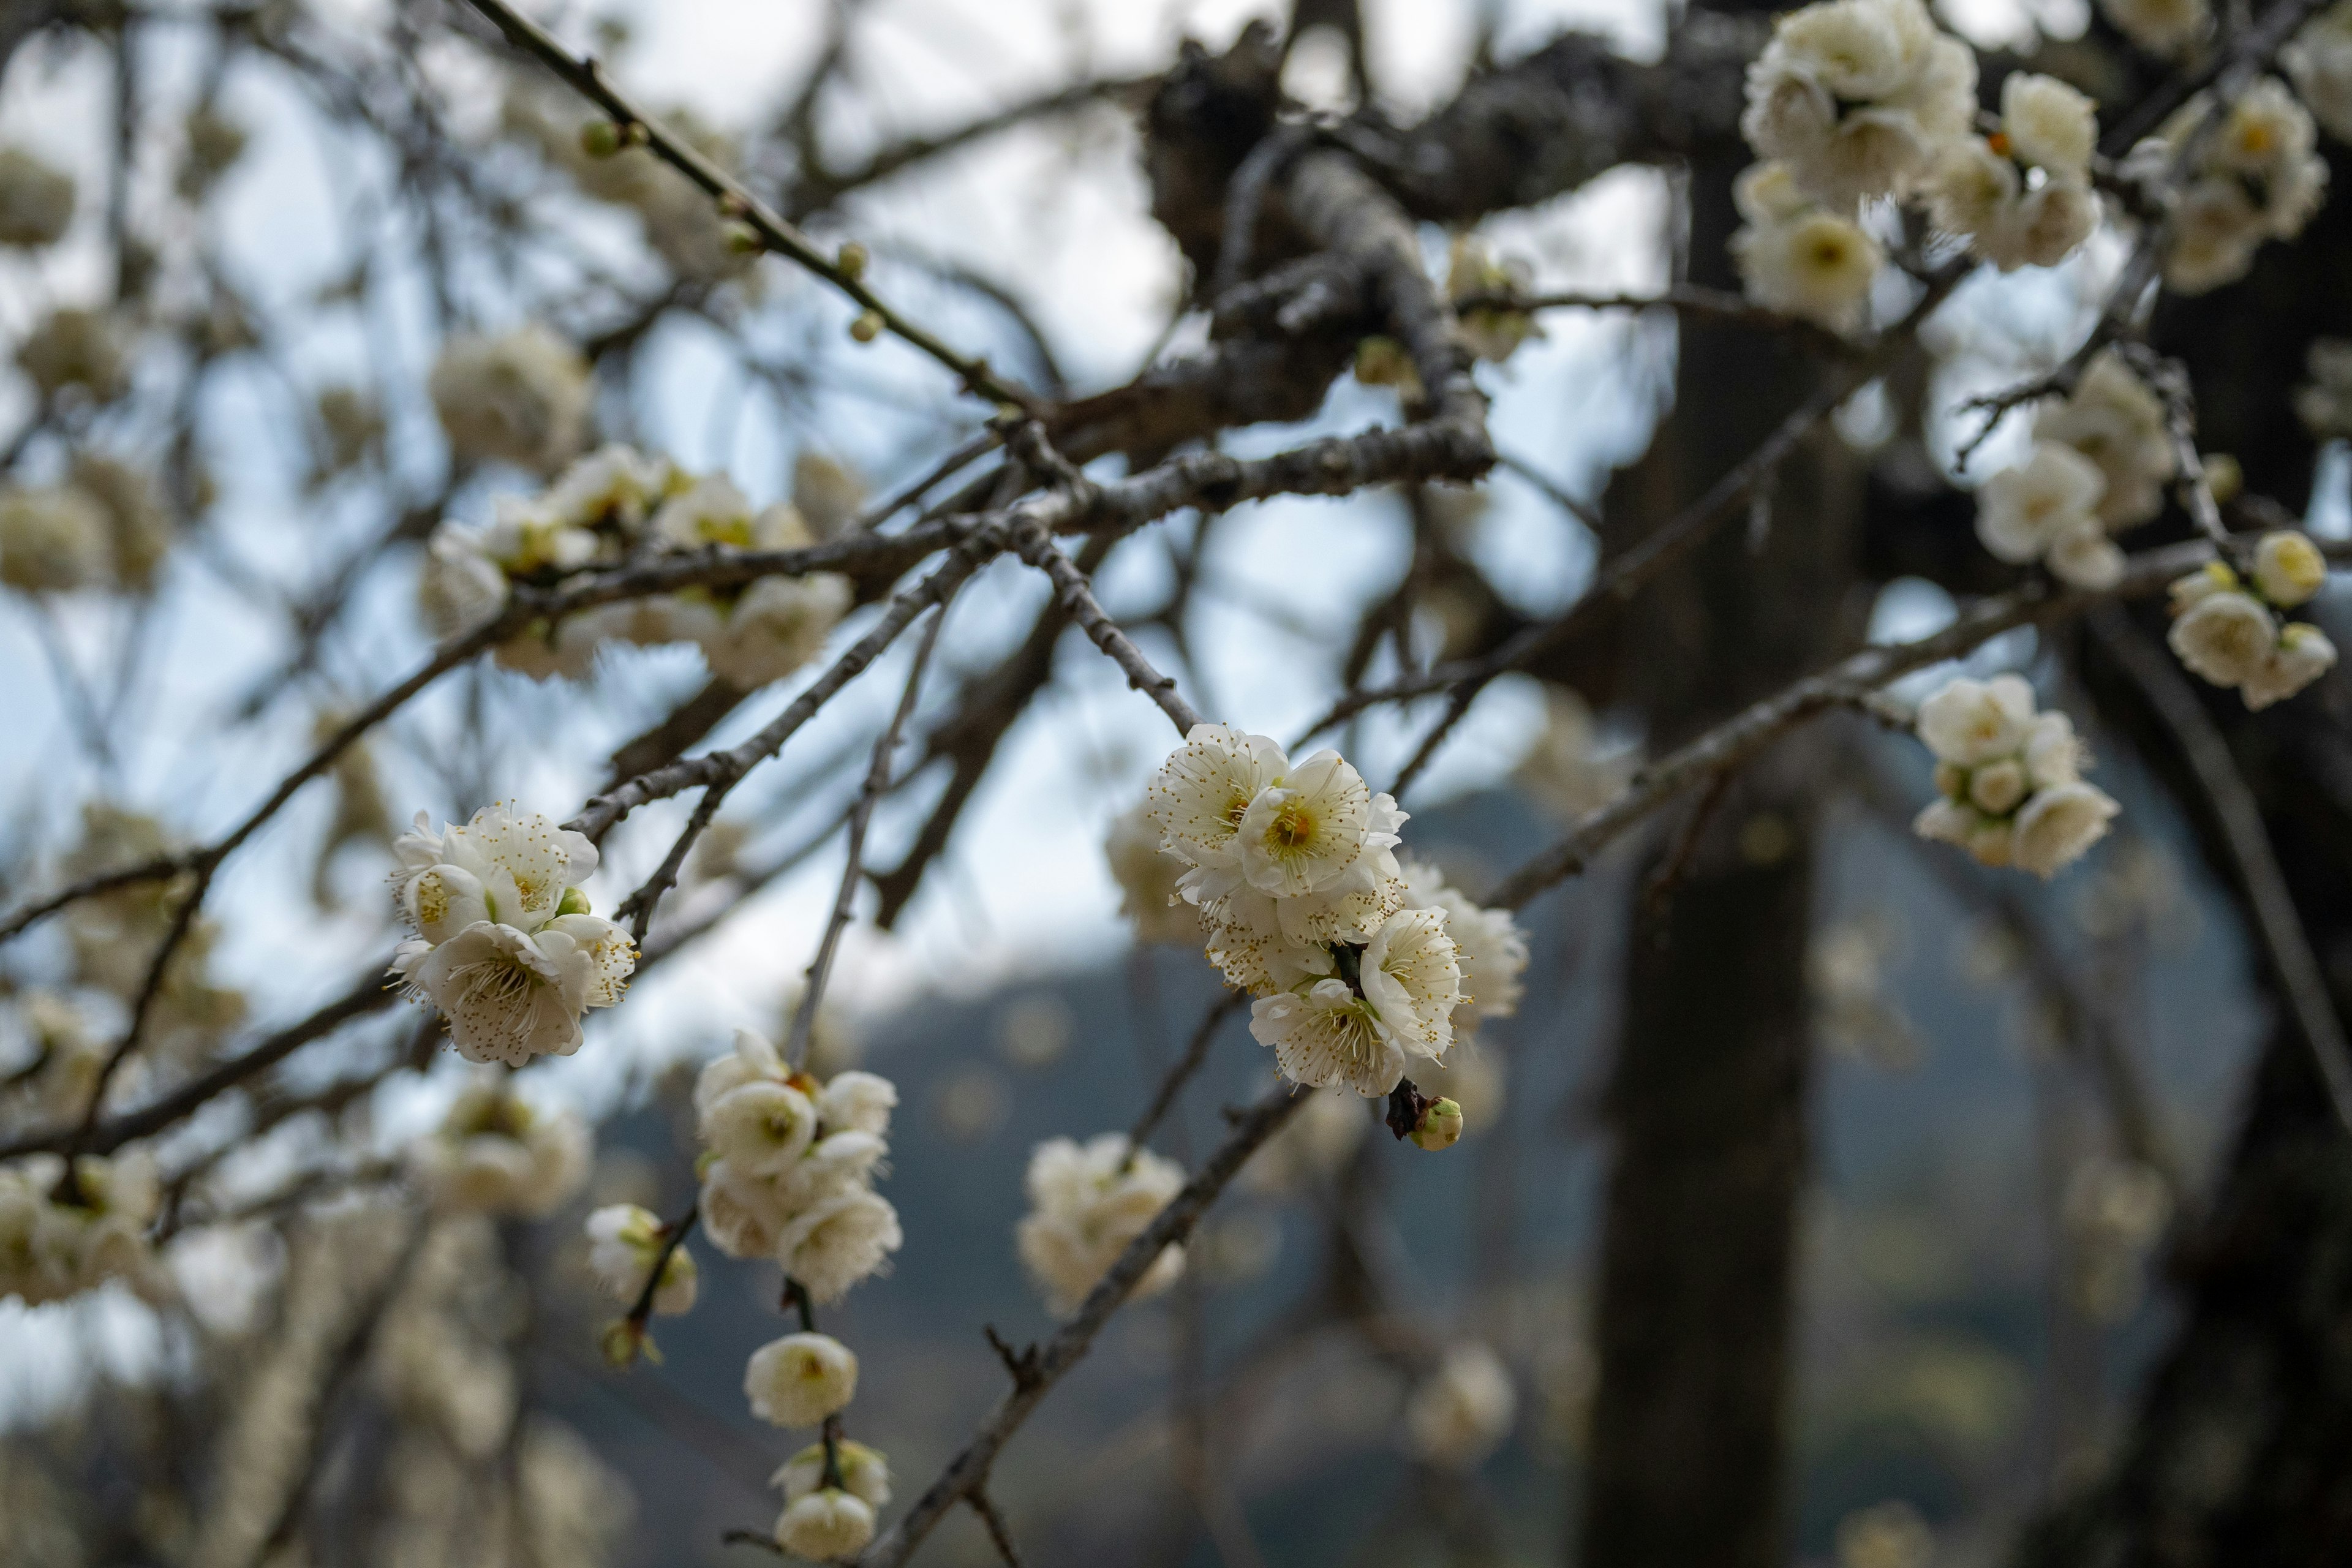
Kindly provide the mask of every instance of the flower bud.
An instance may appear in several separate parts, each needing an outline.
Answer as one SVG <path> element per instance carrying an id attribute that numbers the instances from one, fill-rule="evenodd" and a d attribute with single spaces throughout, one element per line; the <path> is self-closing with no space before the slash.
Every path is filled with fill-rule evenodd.
<path id="1" fill-rule="evenodd" d="M 623 139 L 626 145 L 633 147 L 643 147 L 649 144 L 651 137 L 649 128 L 641 121 L 631 121 L 623 127 Z"/>
<path id="2" fill-rule="evenodd" d="M 863 277 L 869 259 L 868 252 L 863 245 L 855 241 L 848 241 L 840 246 L 836 258 L 836 266 L 844 277 L 852 281 L 856 281 Z"/>
<path id="3" fill-rule="evenodd" d="M 593 912 L 588 898 L 582 887 L 567 887 L 560 899 L 556 912 L 556 917 L 577 914 L 589 914 Z"/>
<path id="4" fill-rule="evenodd" d="M 765 241 L 757 229 L 751 225 L 741 221 L 730 221 L 723 227 L 726 247 L 737 254 L 756 254 L 764 248 Z"/>
<path id="5" fill-rule="evenodd" d="M 592 120 L 581 128 L 580 143 L 583 152 L 592 158 L 604 159 L 616 155 L 628 142 L 627 129 L 612 120 Z"/>
<path id="6" fill-rule="evenodd" d="M 640 1355 L 657 1365 L 662 1363 L 662 1358 L 650 1334 L 642 1324 L 624 1317 L 608 1323 L 600 1335 L 599 1349 L 606 1363 L 616 1369 L 625 1369 Z"/>
<path id="7" fill-rule="evenodd" d="M 1459 1103 L 1449 1098 L 1441 1098 L 1432 1102 L 1410 1135 L 1412 1142 L 1422 1150 L 1434 1152 L 1449 1148 L 1459 1140 L 1464 1127 L 1464 1114 Z"/>
<path id="8" fill-rule="evenodd" d="M 2256 586 L 2273 605 L 2290 607 L 2303 604 L 2316 595 L 2326 580 L 2326 563 L 2320 552 L 2305 534 L 2291 530 L 2266 533 L 2257 544 L 2252 573 Z"/>
<path id="9" fill-rule="evenodd" d="M 830 1335 L 801 1331 L 774 1341 L 755 1352 L 748 1362 L 744 1387 L 754 1415 L 781 1426 L 813 1426 L 846 1406 L 854 1395 L 859 1369 L 856 1355 Z"/>
<path id="10" fill-rule="evenodd" d="M 853 1557 L 871 1541 L 875 1531 L 875 1512 L 865 1501 L 839 1489 L 828 1488 L 812 1493 L 789 1505 L 778 1519 L 775 1541 L 789 1554 L 814 1562 L 829 1562 Z"/>
<path id="11" fill-rule="evenodd" d="M 884 324 L 883 318 L 878 310 L 869 309 L 854 320 L 849 328 L 849 335 L 859 343 L 872 342 L 880 333 Z"/>
<path id="12" fill-rule="evenodd" d="M 2018 805 L 2027 792 L 2027 781 L 2024 770 L 2014 758 L 2004 758 L 1978 767 L 1969 776 L 1968 797 L 1978 808 L 1992 816 L 2004 815 Z"/>
<path id="13" fill-rule="evenodd" d="M 1935 788 L 1948 798 L 1956 800 L 1966 798 L 1969 787 L 1969 775 L 1966 769 L 1952 762 L 1939 760 L 1935 766 L 1933 777 Z"/>

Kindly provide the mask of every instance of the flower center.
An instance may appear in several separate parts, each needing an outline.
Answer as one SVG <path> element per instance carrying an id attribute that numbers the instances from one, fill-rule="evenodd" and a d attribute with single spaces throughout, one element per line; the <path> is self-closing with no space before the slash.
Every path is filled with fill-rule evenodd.
<path id="1" fill-rule="evenodd" d="M 1286 804 L 1276 812 L 1266 831 L 1266 840 L 1269 847 L 1278 851 L 1295 852 L 1309 845 L 1316 836 L 1317 823 L 1315 816 L 1303 803 L 1294 801 Z"/>

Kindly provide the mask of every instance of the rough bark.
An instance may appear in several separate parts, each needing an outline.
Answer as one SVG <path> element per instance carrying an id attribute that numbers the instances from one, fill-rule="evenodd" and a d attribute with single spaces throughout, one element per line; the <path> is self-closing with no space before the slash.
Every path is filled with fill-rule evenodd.
<path id="1" fill-rule="evenodd" d="M 1812 814 L 1802 787 L 1767 762 L 1715 805 L 1695 845 L 1668 844 L 1633 909 L 1622 1047 L 1605 1107 L 1614 1159 L 1607 1188 L 1596 1331 L 1600 1367 L 1579 1560 L 1591 1568 L 1763 1568 L 1788 1559 L 1788 1414 L 1796 1226 L 1806 1167 L 1807 1002 L 1802 967 L 1811 895 Z M 1833 657 L 1853 576 L 1859 478 L 1832 438 L 1811 442 L 1782 468 L 1767 512 L 1724 531 L 1635 602 L 1622 616 L 1619 695 L 1644 710 L 1654 752 Z M 1704 489 L 1766 436 L 1776 416 L 1811 391 L 1814 372 L 1782 342 L 1735 327 L 1685 321 L 1678 356 L 1676 405 L 1646 457 L 1613 488 L 1610 516 L 1652 523 Z M 1696 158 L 1688 178 L 1692 281 L 1737 288 L 1724 248 L 1736 222 L 1729 185 L 1744 157 L 1730 147 Z"/>

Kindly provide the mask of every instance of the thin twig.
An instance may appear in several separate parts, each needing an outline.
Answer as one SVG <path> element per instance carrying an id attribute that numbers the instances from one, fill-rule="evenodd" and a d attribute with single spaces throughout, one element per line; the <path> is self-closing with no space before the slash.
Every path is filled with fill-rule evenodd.
<path id="1" fill-rule="evenodd" d="M 2240 773 L 2226 741 L 2177 668 L 2112 606 L 2101 606 L 2089 617 L 2090 629 L 2147 698 L 2159 721 L 2170 731 L 2210 808 L 2253 918 L 2252 927 L 2298 1030 L 2311 1052 L 2335 1116 L 2352 1131 L 2352 1052 L 2324 975 L 2273 851 L 2257 802 Z"/>
<path id="2" fill-rule="evenodd" d="M 804 1059 L 843 934 L 850 921 L 862 872 L 866 834 L 877 804 L 890 784 L 892 763 L 903 732 L 918 703 L 923 680 L 952 601 L 952 592 L 942 600 L 919 642 L 901 698 L 887 725 L 874 744 L 866 777 L 848 817 L 845 864 L 833 909 L 815 955 L 806 972 L 803 990 L 783 1050 L 784 1059 L 797 1069 Z"/>

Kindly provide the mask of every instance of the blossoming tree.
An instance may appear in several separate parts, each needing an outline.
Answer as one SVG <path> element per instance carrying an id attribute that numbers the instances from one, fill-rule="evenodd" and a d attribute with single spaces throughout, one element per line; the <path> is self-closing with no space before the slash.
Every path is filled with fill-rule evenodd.
<path id="1" fill-rule="evenodd" d="M 2209 1171 L 2173 1151 L 2133 1041 L 2105 1025 L 2060 1029 L 2100 1089 L 2106 1144 L 2053 1203 L 2108 1284 L 2167 1238 L 2180 1279 L 2135 1426 L 2051 1467 L 2019 1548 L 2033 1563 L 2341 1562 L 2352 1551 L 2352 794 L 2330 625 L 2327 442 L 2352 436 L 2352 241 L 2329 172 L 2352 135 L 2352 0 L 2116 0 L 1974 37 L 1920 0 L 1661 8 L 1660 48 L 1639 59 L 1584 32 L 1507 26 L 1501 5 L 1457 79 L 1410 111 L 1367 48 L 1426 16 L 1304 0 L 1218 46 L 1158 39 L 1147 69 L 1080 75 L 957 122 L 876 131 L 863 53 L 884 24 L 856 4 L 808 21 L 787 101 L 716 129 L 709 107 L 650 108 L 624 28 L 553 7 L 315 4 L 0 8 L 0 265 L 14 351 L 0 451 L 0 585 L 27 653 L 0 917 L 0 1289 L 11 1322 L 64 1324 L 133 1301 L 178 1349 L 142 1387 L 163 1429 L 194 1433 L 168 1461 L 125 1437 L 105 1462 L 136 1475 L 140 1508 L 81 1509 L 49 1479 L 64 1448 L 25 1437 L 0 1526 L 32 1562 L 602 1562 L 614 1484 L 517 1346 L 519 1313 L 605 1298 L 571 1380 L 656 1380 L 664 1342 L 704 1344 L 710 1252 L 759 1269 L 773 1333 L 724 1346 L 750 1421 L 808 1434 L 779 1458 L 773 1521 L 727 1538 L 742 1550 L 892 1568 L 967 1512 L 1008 1563 L 1024 1524 L 991 1483 L 1025 1424 L 1131 1306 L 1165 1294 L 1188 1366 L 1173 1416 L 1180 1560 L 1198 1521 L 1228 1563 L 1256 1553 L 1194 1399 L 1206 1218 L 1242 1186 L 1316 1194 L 1323 1284 L 1297 1323 L 1362 1339 L 1399 1394 L 1391 1413 L 1443 1542 L 1490 1560 L 1496 1523 L 1473 1477 L 1512 1437 L 1524 1388 L 1554 1399 L 1581 1455 L 1571 1549 L 1595 1568 L 1789 1561 L 1790 1428 L 1816 1035 L 1885 1031 L 1871 953 L 1815 920 L 1820 867 L 1890 806 L 1926 874 L 2010 922 L 2052 995 L 2084 990 L 2076 957 L 2035 921 L 2042 892 L 2168 796 L 2242 923 L 2277 1018 Z M 1086 729 L 1069 704 L 1107 675 L 1147 764 L 1044 803 L 1061 864 L 1101 864 L 1124 941 L 1176 951 L 1218 998 L 1139 1104 L 1105 1105 L 1028 1151 L 1013 1255 L 1054 1326 L 1019 1349 L 987 1329 L 1004 1387 L 970 1428 L 901 1441 L 866 1418 L 886 1370 L 855 1313 L 924 1244 L 889 1161 L 916 1087 L 828 1048 L 845 957 L 937 893 L 1027 739 Z M 1368 1172 L 1406 1186 L 1501 1122 L 1499 1062 L 1549 1047 L 1531 930 L 1582 879 L 1578 920 L 1617 932 L 1589 1354 L 1550 1354 L 1418 1311 Z M 944 175 L 999 201 L 972 150 L 1080 126 L 1149 189 L 1116 184 L 1176 294 L 1160 339 L 1103 385 L 1076 387 L 1024 292 L 935 248 L 863 231 L 895 188 Z M 553 1062 L 616 1055 L 635 984 L 761 931 L 728 958 L 789 1000 L 730 1047 L 673 1043 L 683 1136 L 668 1211 L 606 1180 L 580 1099 Z M 1501 868 L 1451 863 L 1415 841 L 1448 768 L 1501 784 L 1517 723 L 1517 788 L 1555 820 Z M 1624 173 L 1644 181 L 1649 224 L 1582 226 L 1578 243 L 1646 286 L 1557 288 L 1515 248 L 1531 223 Z M 1549 321 L 1640 407 L 1618 462 L 1573 446 L 1559 388 L 1529 374 Z M 739 440 L 690 453 L 674 410 L 722 373 L 788 434 L 761 474 Z M 1234 636 L 1231 557 L 1279 581 L 1388 574 L 1288 632 L 1269 614 Z M 1402 551 L 1284 536 L 1299 497 L 1402 506 Z M 1904 1504 L 1853 1511 L 1837 1532 L 1849 1568 L 1924 1563 L 1926 1524 Z M 1247 1054 L 1262 1089 L 1203 1148 L 1181 1131 L 1213 1057 Z M 1534 564 L 1480 510 L 1508 486 L 1588 558 Z M 338 235 L 326 277 L 247 231 L 289 221 Z M 299 144 L 333 172 L 256 204 Z M 234 1332 L 203 1260 L 262 1302 Z"/>

